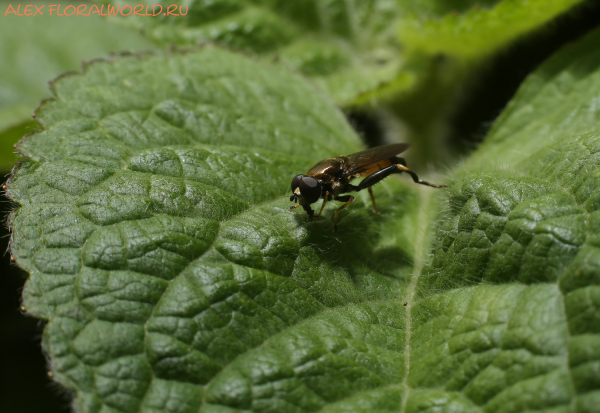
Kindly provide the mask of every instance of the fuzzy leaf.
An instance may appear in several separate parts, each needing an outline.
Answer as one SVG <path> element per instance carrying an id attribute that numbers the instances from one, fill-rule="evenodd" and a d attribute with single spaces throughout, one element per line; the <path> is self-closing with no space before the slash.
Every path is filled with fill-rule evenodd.
<path id="1" fill-rule="evenodd" d="M 339 234 L 332 235 L 332 204 L 320 220 L 307 224 L 306 214 L 288 211 L 291 178 L 324 157 L 359 151 L 359 140 L 334 106 L 299 77 L 280 67 L 270 67 L 212 47 L 199 52 L 160 57 L 154 55 L 121 57 L 87 66 L 85 74 L 65 77 L 54 85 L 56 100 L 45 103 L 38 115 L 46 130 L 23 140 L 18 148 L 27 158 L 14 172 L 7 193 L 20 207 L 11 217 L 14 257 L 31 274 L 23 296 L 28 312 L 48 321 L 43 337 L 57 380 L 78 392 L 76 403 L 81 411 L 211 411 L 231 407 L 264 409 L 280 405 L 304 409 L 320 408 L 359 392 L 402 378 L 402 324 L 395 312 L 405 310 L 400 301 L 411 269 L 417 234 L 418 195 L 395 181 L 379 186 L 381 217 L 371 213 L 369 196 L 362 194 L 353 207 L 341 213 Z M 344 386 L 326 384 L 334 379 L 344 381 Z M 331 371 L 334 377 L 322 376 L 319 371 Z M 378 367 L 379 356 L 388 360 Z M 257 362 L 265 367 L 253 372 Z"/>
<path id="2" fill-rule="evenodd" d="M 420 298 L 413 324 L 411 370 L 408 382 L 411 387 L 443 387 L 450 392 L 458 392 L 489 412 L 546 411 L 596 412 L 600 393 L 600 310 L 600 189 L 600 111 L 596 102 L 600 99 L 600 31 L 596 30 L 577 44 L 566 48 L 547 62 L 527 80 L 493 128 L 485 143 L 457 173 L 436 239 L 432 262 L 424 270 L 418 282 L 417 294 Z"/>

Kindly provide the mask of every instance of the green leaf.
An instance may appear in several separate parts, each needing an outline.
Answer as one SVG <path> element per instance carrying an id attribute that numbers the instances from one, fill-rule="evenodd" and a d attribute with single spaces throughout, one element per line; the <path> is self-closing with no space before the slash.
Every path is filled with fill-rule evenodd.
<path id="1" fill-rule="evenodd" d="M 399 4 L 394 0 L 345 1 L 341 0 L 265 1 L 211 0 L 158 2 L 166 13 L 167 7 L 176 7 L 175 12 L 182 15 L 160 15 L 158 5 L 155 11 L 156 17 L 117 15 L 114 19 L 128 26 L 142 30 L 148 37 L 164 45 L 194 46 L 199 43 L 212 42 L 235 49 L 262 55 L 266 60 L 279 59 L 308 76 L 339 104 L 348 105 L 363 102 L 377 96 L 391 94 L 408 89 L 414 81 L 414 75 L 400 70 L 401 62 L 396 30 L 400 15 Z M 130 7 L 139 4 L 132 1 L 110 1 L 109 5 L 113 14 L 125 5 L 126 14 Z"/>
<path id="2" fill-rule="evenodd" d="M 411 342 L 414 347 L 409 384 L 413 387 L 444 387 L 449 391 L 457 391 L 487 411 L 524 411 L 528 410 L 596 412 L 600 393 L 600 310 L 600 180 L 600 112 L 597 105 L 600 82 L 600 29 L 578 43 L 563 50 L 547 62 L 527 80 L 493 128 L 485 143 L 457 173 L 436 239 L 432 262 L 418 279 L 417 293 L 420 298 L 412 328 Z"/>
<path id="3" fill-rule="evenodd" d="M 323 218 L 309 223 L 304 213 L 287 211 L 290 179 L 323 158 L 359 150 L 358 139 L 333 106 L 300 78 L 278 65 L 268 65 L 213 48 L 186 54 L 129 56 L 87 66 L 84 75 L 67 77 L 55 84 L 56 100 L 43 105 L 39 116 L 46 130 L 23 141 L 20 149 L 28 158 L 14 173 L 7 192 L 21 206 L 11 216 L 14 258 L 31 274 L 23 294 L 28 311 L 48 321 L 43 338 L 56 378 L 77 392 L 76 407 L 83 412 L 378 412 L 459 411 L 520 412 L 525 411 L 596 412 L 600 393 L 600 237 L 600 184 L 600 132 L 594 130 L 597 110 L 592 96 L 599 79 L 600 29 L 546 63 L 525 85 L 494 128 L 489 141 L 454 176 L 447 198 L 441 192 L 389 179 L 374 189 L 382 215 L 372 214 L 366 193 L 340 214 L 340 233 L 331 234 L 334 205 L 327 206 Z M 518 137 L 524 113 L 537 125 Z M 440 208 L 438 229 L 432 224 Z M 428 259 L 430 239 L 434 254 Z"/>
<path id="4" fill-rule="evenodd" d="M 460 1 L 456 2 L 433 2 L 433 4 L 414 6 L 419 12 L 412 18 L 402 19 L 400 27 L 400 37 L 410 50 L 420 53 L 437 54 L 443 53 L 464 58 L 477 58 L 488 56 L 520 37 L 543 26 L 556 17 L 582 2 L 582 0 L 504 0 L 502 1 L 486 1 L 491 7 L 481 7 L 481 2 Z M 427 18 L 424 8 L 438 15 Z M 469 5 L 476 6 L 466 10 Z M 464 14 L 456 13 L 463 10 Z"/>
<path id="5" fill-rule="evenodd" d="M 46 130 L 23 140 L 18 149 L 28 157 L 14 172 L 7 194 L 22 206 L 11 215 L 14 258 L 31 274 L 23 293 L 27 311 L 48 321 L 43 338 L 57 380 L 78 392 L 76 403 L 81 411 L 194 411 L 233 407 L 314 409 L 402 378 L 403 360 L 402 311 L 401 301 L 421 232 L 415 217 L 420 216 L 418 195 L 395 180 L 378 187 L 380 216 L 371 213 L 369 196 L 363 193 L 351 207 L 341 213 L 339 234 L 332 234 L 334 204 L 327 207 L 322 218 L 308 224 L 306 214 L 288 211 L 291 178 L 325 157 L 360 150 L 359 139 L 333 105 L 298 76 L 279 66 L 264 65 L 212 47 L 197 53 L 121 57 L 87 66 L 84 75 L 68 76 L 54 84 L 56 100 L 45 103 L 37 115 Z M 252 373 L 257 362 L 265 367 Z"/>

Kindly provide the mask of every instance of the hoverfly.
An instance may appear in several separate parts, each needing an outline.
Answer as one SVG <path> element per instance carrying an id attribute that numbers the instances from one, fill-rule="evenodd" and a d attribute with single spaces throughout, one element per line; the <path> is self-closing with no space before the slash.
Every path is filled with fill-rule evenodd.
<path id="1" fill-rule="evenodd" d="M 367 187 L 372 201 L 374 213 L 380 214 L 377 209 L 373 192 L 371 187 L 392 174 L 405 172 L 409 174 L 415 183 L 437 188 L 446 188 L 446 185 L 436 185 L 419 179 L 416 173 L 407 168 L 405 159 L 395 156 L 409 149 L 410 145 L 405 143 L 380 146 L 345 156 L 325 159 L 319 162 L 304 174 L 297 175 L 292 179 L 291 188 L 293 193 L 290 198 L 290 202 L 297 202 L 296 206 L 291 206 L 290 210 L 302 206 L 309 216 L 310 221 L 313 220 L 315 211 L 309 206 L 323 197 L 323 202 L 317 218 L 320 217 L 326 203 L 333 200 L 344 202 L 342 206 L 336 209 L 335 215 L 334 232 L 337 231 L 338 212 L 348 206 L 355 198 L 351 195 L 341 195 L 349 192 L 360 191 Z M 357 186 L 350 184 L 351 179 L 366 176 Z"/>

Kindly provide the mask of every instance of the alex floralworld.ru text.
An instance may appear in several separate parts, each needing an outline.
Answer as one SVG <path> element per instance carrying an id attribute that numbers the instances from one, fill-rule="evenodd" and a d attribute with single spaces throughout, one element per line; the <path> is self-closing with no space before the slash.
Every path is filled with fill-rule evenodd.
<path id="1" fill-rule="evenodd" d="M 60 4 L 56 5 L 24 5 L 18 4 L 15 9 L 10 3 L 4 15 L 6 16 L 12 14 L 19 16 L 34 16 L 38 14 L 44 15 L 44 12 L 50 15 L 62 16 L 83 15 L 88 16 L 95 14 L 103 16 L 118 15 L 127 16 L 131 14 L 141 16 L 157 16 L 161 15 L 184 16 L 187 14 L 188 6 L 182 7 L 174 4 L 170 5 L 165 8 L 161 5 L 152 5 L 138 4 L 133 6 L 127 5 L 122 6 L 104 5 L 90 5 L 84 4 L 76 5 L 68 5 L 63 9 Z"/>

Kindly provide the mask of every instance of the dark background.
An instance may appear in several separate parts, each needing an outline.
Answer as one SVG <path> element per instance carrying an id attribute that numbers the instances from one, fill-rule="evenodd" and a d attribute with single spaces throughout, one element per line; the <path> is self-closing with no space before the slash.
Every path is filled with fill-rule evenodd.
<path id="1" fill-rule="evenodd" d="M 9 233 L 6 227 L 6 217 L 14 206 L 1 192 L 0 197 L 0 217 L 4 225 L 0 225 L 0 302 L 0 413 L 43 413 L 69 412 L 69 393 L 47 376 L 45 357 L 42 353 L 40 343 L 44 322 L 22 314 L 20 310 L 21 291 L 27 275 L 11 263 L 8 251 Z M 571 12 L 559 18 L 540 31 L 521 40 L 486 63 L 480 70 L 479 75 L 466 86 L 466 90 L 450 115 L 451 132 L 448 138 L 450 144 L 459 152 L 467 152 L 477 146 L 495 118 L 502 110 L 526 76 L 545 59 L 567 43 L 572 42 L 600 24 L 600 1 L 588 1 Z M 382 143 L 381 125 L 376 116 L 363 112 L 348 113 L 350 120 L 369 146 L 375 146 Z M 3 182 L 11 171 L 0 171 Z"/>

